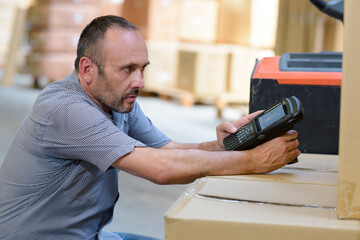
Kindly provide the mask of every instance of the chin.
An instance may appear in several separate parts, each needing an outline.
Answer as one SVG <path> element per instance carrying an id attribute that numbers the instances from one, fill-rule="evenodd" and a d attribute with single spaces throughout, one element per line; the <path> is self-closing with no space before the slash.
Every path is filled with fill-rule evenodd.
<path id="1" fill-rule="evenodd" d="M 132 111 L 134 106 L 133 102 L 132 104 L 129 104 L 129 106 L 122 106 L 115 109 L 115 111 L 122 113 L 128 113 Z"/>

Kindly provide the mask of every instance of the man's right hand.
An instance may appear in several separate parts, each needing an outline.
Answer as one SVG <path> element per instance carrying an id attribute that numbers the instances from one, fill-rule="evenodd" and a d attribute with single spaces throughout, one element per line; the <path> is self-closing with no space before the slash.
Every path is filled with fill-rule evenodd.
<path id="1" fill-rule="evenodd" d="M 273 171 L 279 168 L 284 166 L 299 156 L 301 152 L 298 149 L 299 143 L 300 142 L 296 139 L 298 135 L 295 130 L 290 130 L 285 134 L 279 137 L 275 138 L 260 145 L 250 150 L 248 150 L 250 154 L 252 160 L 254 173 L 265 173 Z"/>

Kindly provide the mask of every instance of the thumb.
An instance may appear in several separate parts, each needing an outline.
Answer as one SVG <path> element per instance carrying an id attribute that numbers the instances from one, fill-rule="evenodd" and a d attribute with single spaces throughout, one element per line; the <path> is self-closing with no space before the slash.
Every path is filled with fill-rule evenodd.
<path id="1" fill-rule="evenodd" d="M 232 123 L 228 122 L 224 122 L 221 126 L 220 130 L 227 133 L 234 133 L 238 130 L 237 129 Z"/>

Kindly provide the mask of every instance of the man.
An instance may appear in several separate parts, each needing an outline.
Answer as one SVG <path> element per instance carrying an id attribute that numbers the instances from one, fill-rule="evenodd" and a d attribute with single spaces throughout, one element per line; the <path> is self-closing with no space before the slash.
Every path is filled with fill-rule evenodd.
<path id="1" fill-rule="evenodd" d="M 119 170 L 133 174 L 159 184 L 189 183 L 202 176 L 270 172 L 289 163 L 299 155 L 297 133 L 293 131 L 248 151 L 224 151 L 223 138 L 251 120 L 258 113 L 252 114 L 233 123 L 227 122 L 217 126 L 217 141 L 198 144 L 181 144 L 171 140 L 158 130 L 142 112 L 136 100 L 139 90 L 144 87 L 143 76 L 144 70 L 149 63 L 146 46 L 136 27 L 122 18 L 113 16 L 104 16 L 93 20 L 83 31 L 79 40 L 74 72 L 65 79 L 51 84 L 42 91 L 37 99 L 31 112 L 21 125 L 0 170 L 0 239 L 123 239 L 129 235 L 110 233 L 100 229 L 111 220 L 115 203 L 118 197 L 117 174 Z"/>

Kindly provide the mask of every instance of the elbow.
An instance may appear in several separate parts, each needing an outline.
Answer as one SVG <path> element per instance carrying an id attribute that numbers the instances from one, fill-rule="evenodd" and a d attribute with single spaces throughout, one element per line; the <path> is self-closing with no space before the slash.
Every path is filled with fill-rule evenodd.
<path id="1" fill-rule="evenodd" d="M 145 176 L 145 178 L 154 183 L 159 185 L 180 184 L 185 184 L 193 182 L 198 176 L 193 176 L 197 174 L 188 171 L 188 168 L 185 168 L 181 161 L 179 161 L 179 158 L 173 157 L 166 151 L 161 151 L 162 154 L 148 155 L 151 160 L 147 162 L 146 166 L 143 172 Z"/>
<path id="2" fill-rule="evenodd" d="M 156 165 L 156 170 L 154 171 L 153 178 L 150 180 L 154 183 L 159 185 L 180 184 L 187 184 L 193 182 L 196 178 L 187 172 L 180 166 L 177 163 L 177 161 L 172 161 L 171 159 L 167 158 L 163 158 L 162 160 L 158 161 Z"/>
<path id="3" fill-rule="evenodd" d="M 155 167 L 157 168 L 154 175 L 151 179 L 152 182 L 159 185 L 164 185 L 173 184 L 174 182 L 174 177 L 172 173 L 170 164 L 165 161 L 163 161 Z"/>
<path id="4" fill-rule="evenodd" d="M 166 177 L 160 177 L 162 176 L 158 177 L 157 177 L 151 180 L 151 182 L 152 182 L 158 185 L 169 185 L 174 183 Z"/>
<path id="5" fill-rule="evenodd" d="M 182 184 L 187 184 L 191 183 L 196 180 L 199 176 L 191 176 L 193 175 L 187 173 L 183 173 L 178 169 L 174 166 L 169 163 L 165 163 L 164 165 L 157 170 L 157 174 L 151 179 L 152 182 L 159 185 Z"/>

